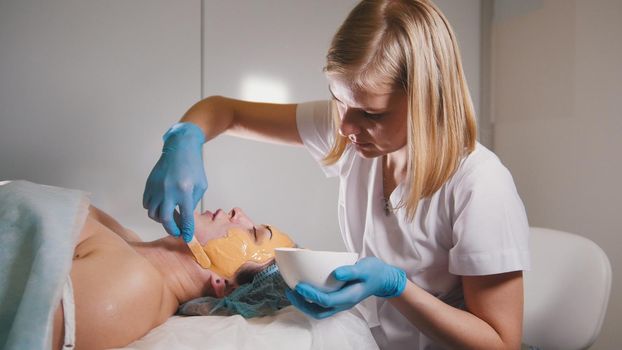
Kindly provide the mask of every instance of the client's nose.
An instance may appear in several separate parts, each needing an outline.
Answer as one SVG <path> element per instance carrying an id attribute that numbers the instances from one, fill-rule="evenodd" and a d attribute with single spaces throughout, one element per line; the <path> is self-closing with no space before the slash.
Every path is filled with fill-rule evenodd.
<path id="1" fill-rule="evenodd" d="M 242 209 L 238 207 L 235 207 L 231 209 L 229 213 L 229 217 L 232 219 L 241 219 L 248 220 L 248 218 L 246 214 Z"/>

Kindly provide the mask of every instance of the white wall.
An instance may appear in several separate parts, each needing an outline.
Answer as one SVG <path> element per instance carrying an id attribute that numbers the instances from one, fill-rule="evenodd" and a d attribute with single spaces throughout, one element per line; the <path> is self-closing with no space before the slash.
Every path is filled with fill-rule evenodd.
<path id="1" fill-rule="evenodd" d="M 219 95 L 260 101 L 293 102 L 326 98 L 326 84 L 322 72 L 325 52 L 334 31 L 355 1 L 261 1 L 245 0 L 230 2 L 205 1 L 205 36 L 204 79 L 206 96 Z M 240 207 L 256 221 L 273 224 L 293 236 L 300 245 L 315 249 L 343 250 L 336 217 L 336 196 L 338 183 L 336 179 L 326 180 L 320 168 L 302 148 L 284 147 L 225 137 L 215 139 L 204 147 L 205 166 L 208 178 L 208 189 L 203 201 L 205 209 Z"/>
<path id="2" fill-rule="evenodd" d="M 479 116 L 481 96 L 480 98 L 481 60 L 481 0 L 433 0 L 436 5 L 441 9 L 448 19 L 457 36 L 462 57 L 463 66 L 471 95 L 477 115 Z"/>
<path id="3" fill-rule="evenodd" d="M 163 1 L 27 0 L 2 0 L 0 7 L 0 179 L 24 179 L 52 185 L 83 189 L 92 193 L 93 202 L 148 239 L 163 235 L 161 227 L 148 219 L 141 203 L 144 181 L 160 154 L 162 134 L 200 97 L 201 33 L 199 0 L 176 2 Z M 321 71 L 326 49 L 335 30 L 354 4 L 355 0 L 289 1 L 267 0 L 261 2 L 247 0 L 232 2 L 204 1 L 204 95 L 219 94 L 243 98 L 265 99 L 273 96 L 284 102 L 327 98 L 326 82 Z M 337 180 L 326 180 L 318 167 L 303 150 L 232 140 L 223 137 L 207 145 L 205 155 L 210 186 L 204 201 L 205 208 L 241 206 L 257 221 L 274 223 L 295 235 L 301 244 L 318 249 L 343 249 L 336 218 Z M 477 106 L 479 87 L 479 0 L 439 0 L 438 4 L 444 10 L 456 30 L 462 49 L 466 72 Z M 260 85 L 253 96 L 242 90 L 247 81 Z M 270 79 L 282 90 L 270 93 Z"/>
<path id="4" fill-rule="evenodd" d="M 622 322 L 622 294 L 620 290 L 622 255 L 619 217 L 621 210 L 622 187 L 619 183 L 622 178 L 622 164 L 619 153 L 622 148 L 622 113 L 620 107 L 622 84 L 622 2 L 615 0 L 553 0 L 505 1 L 496 0 L 495 5 L 495 20 L 493 24 L 493 80 L 494 150 L 511 170 L 527 209 L 530 224 L 573 232 L 590 238 L 602 247 L 608 255 L 613 267 L 613 286 L 608 312 L 601 337 L 593 349 L 618 349 L 622 343 L 619 326 Z"/>
<path id="5" fill-rule="evenodd" d="M 232 2 L 207 1 L 205 8 L 205 71 L 204 82 L 206 95 L 223 95 L 237 98 L 286 102 L 296 102 L 328 98 L 327 83 L 322 72 L 326 51 L 333 34 L 356 2 L 352 0 L 288 1 L 269 0 L 263 1 L 244 0 Z M 206 144 L 204 156 L 209 188 L 204 198 L 205 209 L 236 206 L 242 207 L 255 220 L 276 225 L 293 236 L 299 244 L 314 249 L 344 250 L 339 232 L 336 207 L 338 183 L 336 179 L 326 179 L 320 169 L 304 149 L 282 147 L 235 139 L 225 136 Z M 477 107 L 479 100 L 479 60 L 480 35 L 479 0 L 444 0 L 437 3 L 448 17 L 456 31 L 462 49 L 466 73 Z M 262 81 L 255 96 L 245 92 L 245 83 L 254 79 Z M 269 94 L 270 86 L 275 86 L 272 99 Z"/>
<path id="6" fill-rule="evenodd" d="M 162 234 L 161 226 L 152 222 L 142 207 L 142 193 L 146 177 L 160 155 L 161 136 L 173 120 L 181 115 L 187 106 L 200 97 L 200 0 L 173 2 L 163 0 L 104 1 L 88 0 L 1 0 L 0 6 L 0 179 L 24 179 L 45 184 L 82 189 L 92 193 L 93 202 L 145 236 L 153 238 Z"/>

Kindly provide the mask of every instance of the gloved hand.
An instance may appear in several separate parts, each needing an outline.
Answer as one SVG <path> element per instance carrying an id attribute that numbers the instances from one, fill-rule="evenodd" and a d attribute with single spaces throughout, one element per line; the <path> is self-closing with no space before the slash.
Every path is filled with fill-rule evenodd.
<path id="1" fill-rule="evenodd" d="M 305 313 L 317 319 L 329 317 L 337 313 L 351 308 L 368 297 L 374 295 L 379 297 L 388 298 L 399 296 L 406 287 L 407 279 L 404 271 L 396 267 L 389 265 L 374 257 L 369 257 L 358 261 L 355 265 L 343 266 L 336 269 L 333 273 L 335 278 L 346 283 L 341 289 L 329 293 L 325 293 L 305 283 L 300 283 L 296 286 L 295 291 L 287 290 L 286 295 L 293 305 Z"/>
<path id="2" fill-rule="evenodd" d="M 192 123 L 176 123 L 163 135 L 164 145 L 161 156 L 148 177 L 143 197 L 143 207 L 148 210 L 149 217 L 163 224 L 166 231 L 171 235 L 177 237 L 182 234 L 184 241 L 188 242 L 192 239 L 194 230 L 194 220 L 193 213 L 196 206 L 207 188 L 207 182 L 202 157 L 202 146 L 205 141 L 205 137 L 202 130 L 196 125 Z M 174 211 L 178 205 L 181 216 L 181 228 L 175 223 Z"/>

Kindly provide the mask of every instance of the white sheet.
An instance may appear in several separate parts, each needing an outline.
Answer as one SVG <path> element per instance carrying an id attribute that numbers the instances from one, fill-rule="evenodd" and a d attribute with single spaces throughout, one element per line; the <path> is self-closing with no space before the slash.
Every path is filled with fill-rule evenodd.
<path id="1" fill-rule="evenodd" d="M 174 316 L 162 325 L 154 329 L 143 338 L 122 349 L 129 350 L 167 350 L 216 349 L 247 350 L 270 349 L 322 350 L 335 349 L 345 350 L 349 349 L 356 350 L 374 349 L 378 348 L 365 321 L 350 312 L 343 312 L 325 320 L 316 320 L 306 316 L 290 306 L 269 317 L 257 318 L 247 320 L 239 316 Z"/>

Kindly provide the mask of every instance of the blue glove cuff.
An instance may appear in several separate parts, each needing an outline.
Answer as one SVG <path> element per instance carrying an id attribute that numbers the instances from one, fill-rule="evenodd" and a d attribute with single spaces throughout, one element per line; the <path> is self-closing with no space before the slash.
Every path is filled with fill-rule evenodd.
<path id="1" fill-rule="evenodd" d="M 200 145 L 205 144 L 205 136 L 201 128 L 194 123 L 186 122 L 181 122 L 173 125 L 163 136 L 163 140 L 165 144 L 171 137 L 182 136 L 186 139 L 186 138 L 196 140 L 198 141 Z"/>
<path id="2" fill-rule="evenodd" d="M 394 270 L 393 292 L 386 296 L 386 298 L 390 298 L 397 297 L 401 295 L 405 289 L 408 280 L 407 279 L 406 274 L 403 270 L 393 266 Z"/>

